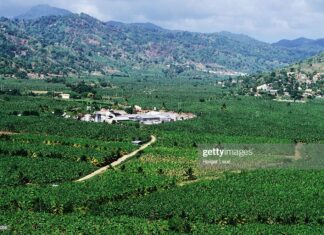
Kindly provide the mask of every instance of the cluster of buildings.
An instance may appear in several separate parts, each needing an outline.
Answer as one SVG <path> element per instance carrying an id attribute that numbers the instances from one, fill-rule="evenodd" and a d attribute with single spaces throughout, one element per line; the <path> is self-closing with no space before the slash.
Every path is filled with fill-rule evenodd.
<path id="1" fill-rule="evenodd" d="M 181 113 L 162 111 L 140 110 L 135 108 L 136 114 L 129 114 L 122 110 L 102 109 L 92 114 L 86 114 L 78 118 L 82 121 L 91 122 L 104 122 L 109 124 L 130 121 L 138 122 L 147 125 L 162 124 L 160 123 L 171 122 L 192 119 L 196 117 L 193 113 Z"/>
<path id="2" fill-rule="evenodd" d="M 287 75 L 289 77 L 295 77 L 298 82 L 307 84 L 308 85 L 315 83 L 323 79 L 324 73 L 317 73 L 313 75 L 308 75 L 304 73 L 299 72 L 299 73 L 292 72 L 288 72 Z"/>
<path id="3" fill-rule="evenodd" d="M 66 100 L 70 99 L 70 94 L 61 92 L 54 92 L 54 95 L 58 98 Z M 36 90 L 32 90 L 31 93 L 34 95 L 38 95 L 36 96 L 43 95 L 48 95 L 49 93 L 49 91 Z"/>
<path id="4" fill-rule="evenodd" d="M 257 92 L 255 95 L 256 96 L 261 96 L 260 93 L 261 92 L 269 93 L 270 94 L 274 96 L 278 96 L 278 90 L 272 88 L 272 84 L 265 84 L 261 85 L 256 88 Z M 308 88 L 303 90 L 301 87 L 298 87 L 298 91 L 302 92 L 302 97 L 305 98 L 311 97 L 322 98 L 322 96 L 320 95 L 316 95 L 316 92 L 315 92 L 311 89 Z M 284 89 L 283 96 L 285 97 L 289 97 L 292 95 Z M 251 90 L 252 92 L 252 89 Z"/>
<path id="5" fill-rule="evenodd" d="M 271 94 L 272 95 L 276 96 L 278 94 L 278 90 L 276 90 L 272 88 L 272 84 L 265 84 L 258 86 L 256 89 L 259 95 L 259 92 L 267 92 Z"/>
<path id="6" fill-rule="evenodd" d="M 213 74 L 221 76 L 245 76 L 248 74 L 244 73 L 230 70 L 221 70 L 217 71 L 209 70 L 204 70 L 202 71 L 210 74 Z"/>

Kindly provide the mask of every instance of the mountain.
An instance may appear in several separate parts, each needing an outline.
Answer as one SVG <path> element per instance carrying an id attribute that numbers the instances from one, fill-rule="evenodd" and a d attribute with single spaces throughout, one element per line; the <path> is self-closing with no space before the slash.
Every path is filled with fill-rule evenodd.
<path id="1" fill-rule="evenodd" d="M 64 9 L 53 7 L 49 5 L 45 4 L 41 5 L 38 5 L 33 7 L 25 13 L 14 18 L 22 20 L 28 20 L 35 19 L 46 16 L 64 16 L 72 14 L 73 13 L 69 11 Z"/>
<path id="2" fill-rule="evenodd" d="M 297 38 L 299 39 L 291 40 L 286 40 L 286 39 L 278 41 L 279 42 L 272 44 L 275 46 L 286 48 L 303 51 L 307 52 L 311 52 L 311 53 L 320 51 L 324 51 L 324 39 L 316 39 L 316 40 L 304 38 Z"/>
<path id="3" fill-rule="evenodd" d="M 163 28 L 154 24 L 150 23 L 133 23 L 129 25 L 134 26 L 135 26 L 150 30 L 163 30 Z"/>
<path id="4" fill-rule="evenodd" d="M 312 44 L 314 41 L 314 40 L 301 37 L 302 38 L 300 38 L 293 40 L 289 40 L 285 39 L 281 40 L 276 43 L 272 44 L 278 46 L 293 48 L 296 47 L 300 47 L 308 44 Z"/>
<path id="5" fill-rule="evenodd" d="M 133 27 L 138 27 L 143 29 L 154 30 L 164 30 L 163 28 L 154 24 L 148 22 L 146 23 L 130 23 L 128 24 L 116 21 L 109 21 L 105 23 L 107 26 L 118 27 L 126 27 L 124 26 Z"/>
<path id="6" fill-rule="evenodd" d="M 17 77 L 23 73 L 31 77 L 46 75 L 89 74 L 97 74 L 128 73 L 133 71 L 148 70 L 160 71 L 169 76 L 176 76 L 180 74 L 191 74 L 197 72 L 212 74 L 223 74 L 252 73 L 269 70 L 278 67 L 282 67 L 308 57 L 317 53 L 281 47 L 258 41 L 247 36 L 225 32 L 209 34 L 167 30 L 149 23 L 133 24 L 127 24 L 116 22 L 102 22 L 88 15 L 83 14 L 67 14 L 63 16 L 51 16 L 43 17 L 32 20 L 12 20 L 4 18 L 0 18 L 0 65 L 0 74 Z"/>

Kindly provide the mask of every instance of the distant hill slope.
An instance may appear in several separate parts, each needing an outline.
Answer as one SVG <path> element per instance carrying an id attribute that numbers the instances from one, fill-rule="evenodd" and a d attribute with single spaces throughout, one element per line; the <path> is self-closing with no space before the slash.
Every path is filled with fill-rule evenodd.
<path id="1" fill-rule="evenodd" d="M 316 40 L 304 38 L 297 38 L 299 39 L 291 40 L 287 40 L 285 39 L 273 44 L 275 46 L 297 50 L 299 50 L 313 53 L 314 52 L 324 51 L 324 39 L 318 39 Z"/>
<path id="2" fill-rule="evenodd" d="M 262 93 L 266 95 L 272 93 L 273 96 L 297 99 L 318 97 L 320 98 L 324 98 L 324 52 L 316 56 L 292 65 L 270 72 L 244 77 L 241 86 L 245 88 L 243 93 L 252 93 L 253 96 Z"/>
<path id="3" fill-rule="evenodd" d="M 254 73 L 258 71 L 270 70 L 277 67 L 282 67 L 318 53 L 284 48 L 261 42 L 247 36 L 225 32 L 210 34 L 167 30 L 149 23 L 135 24 L 126 24 L 118 22 L 102 22 L 86 14 L 68 14 L 63 16 L 50 16 L 29 20 L 12 20 L 4 18 L 0 18 L 0 63 L 4 66 L 0 66 L 0 74 L 9 75 L 15 75 L 19 72 L 22 77 L 26 77 L 26 72 L 30 78 L 49 74 L 63 75 L 68 74 L 106 74 L 151 68 L 166 71 L 172 69 L 175 75 L 191 70 L 216 73 L 218 71 L 224 71 L 229 74 L 237 71 L 245 73 Z"/>
<path id="4" fill-rule="evenodd" d="M 19 19 L 24 19 L 26 20 L 35 19 L 46 16 L 63 16 L 72 14 L 73 13 L 69 11 L 64 9 L 49 6 L 49 5 L 44 4 L 42 5 L 38 5 L 34 7 L 33 7 L 28 11 L 27 12 L 16 17 L 14 18 Z"/>

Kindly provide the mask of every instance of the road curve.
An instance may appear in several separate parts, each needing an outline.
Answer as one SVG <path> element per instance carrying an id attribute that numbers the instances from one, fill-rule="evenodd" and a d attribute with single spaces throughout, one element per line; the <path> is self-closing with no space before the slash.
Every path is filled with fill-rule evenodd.
<path id="1" fill-rule="evenodd" d="M 128 154 L 123 156 L 117 160 L 108 165 L 101 168 L 88 175 L 81 178 L 75 181 L 76 182 L 82 182 L 92 178 L 93 177 L 100 174 L 104 172 L 111 167 L 113 167 L 117 166 L 121 164 L 127 160 L 133 157 L 138 153 L 148 147 L 155 142 L 156 142 L 156 137 L 152 135 L 151 136 L 151 140 L 147 143 L 143 144 L 140 148 Z"/>

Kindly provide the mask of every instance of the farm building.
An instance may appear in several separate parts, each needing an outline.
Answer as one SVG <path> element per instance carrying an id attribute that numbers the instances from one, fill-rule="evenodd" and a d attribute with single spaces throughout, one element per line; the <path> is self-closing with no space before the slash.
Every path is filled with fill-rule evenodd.
<path id="1" fill-rule="evenodd" d="M 172 122 L 181 120 L 185 120 L 195 118 L 195 115 L 188 113 L 183 113 L 179 114 L 174 112 L 156 111 L 144 111 L 140 113 L 134 114 L 128 114 L 122 110 L 110 110 L 102 109 L 96 112 L 92 115 L 90 114 L 86 114 L 81 117 L 80 120 L 90 122 L 90 121 L 99 122 L 115 123 L 116 122 L 132 121 L 141 123 L 147 125 L 160 124 L 166 122 Z"/>
<path id="2" fill-rule="evenodd" d="M 85 115 L 79 120 L 89 122 L 94 121 L 94 119 L 92 115 L 88 114 Z"/>
<path id="3" fill-rule="evenodd" d="M 257 87 L 257 91 L 270 91 L 271 90 L 271 86 L 267 84 L 262 84 L 264 85 L 261 85 Z"/>
<path id="4" fill-rule="evenodd" d="M 94 121 L 97 122 L 110 122 L 109 120 L 113 119 L 115 116 L 111 111 L 104 109 L 99 110 L 101 111 L 95 112 L 94 116 L 95 114 Z"/>
<path id="5" fill-rule="evenodd" d="M 70 94 L 61 93 L 63 94 L 59 94 L 59 97 L 62 99 L 70 99 Z"/>

